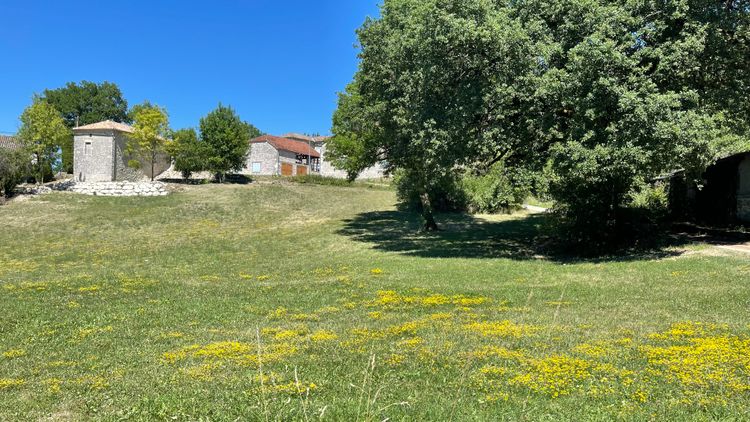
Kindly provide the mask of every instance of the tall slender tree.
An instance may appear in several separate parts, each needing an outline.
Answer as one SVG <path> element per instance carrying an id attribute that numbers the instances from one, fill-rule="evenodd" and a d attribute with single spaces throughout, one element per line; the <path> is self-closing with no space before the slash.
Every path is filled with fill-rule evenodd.
<path id="1" fill-rule="evenodd" d="M 150 166 L 150 177 L 153 182 L 155 175 L 155 164 L 159 157 L 165 153 L 165 147 L 170 130 L 168 116 L 165 110 L 155 105 L 148 104 L 148 106 L 140 107 L 134 115 L 133 133 L 129 135 L 130 140 L 128 144 L 128 148 L 129 152 L 148 162 Z"/>
<path id="2" fill-rule="evenodd" d="M 59 146 L 66 138 L 70 137 L 70 131 L 56 109 L 42 98 L 35 97 L 32 105 L 25 109 L 20 118 L 22 125 L 18 133 L 19 137 L 29 151 L 34 154 L 37 173 L 36 179 L 38 184 L 43 183 L 46 170 L 59 159 Z"/>

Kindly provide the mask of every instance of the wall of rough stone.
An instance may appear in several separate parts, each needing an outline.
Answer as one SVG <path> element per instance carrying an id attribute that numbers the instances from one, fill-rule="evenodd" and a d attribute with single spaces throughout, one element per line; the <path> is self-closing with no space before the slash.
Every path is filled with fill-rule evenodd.
<path id="1" fill-rule="evenodd" d="M 81 183 L 79 182 L 66 188 L 65 190 L 81 194 L 97 196 L 164 196 L 169 194 L 167 187 L 164 183 L 158 182 L 139 182 L 119 181 L 117 182 Z"/>
<path id="2" fill-rule="evenodd" d="M 76 134 L 74 138 L 74 177 L 76 181 L 91 182 L 108 181 L 112 181 L 114 176 L 113 161 L 113 131 L 91 131 L 93 132 L 82 134 Z M 86 143 L 90 143 L 90 147 L 87 152 Z"/>
<path id="3" fill-rule="evenodd" d="M 150 180 L 151 176 L 151 163 L 141 157 L 136 156 L 127 152 L 127 147 L 129 140 L 126 134 L 118 132 L 115 137 L 115 159 L 115 181 L 133 181 Z M 154 166 L 154 172 L 155 176 L 159 176 L 171 167 L 171 157 L 166 154 L 159 154 Z M 130 160 L 136 160 L 139 164 L 138 168 L 129 167 Z"/>
<path id="4" fill-rule="evenodd" d="M 321 164 L 321 175 L 327 177 L 331 177 L 343 179 L 347 178 L 346 172 L 333 167 L 332 163 L 326 159 L 326 145 L 322 144 L 318 149 L 322 157 Z M 383 166 L 379 164 L 364 170 L 358 177 L 357 180 L 372 179 L 381 179 L 385 177 L 385 172 Z"/>
<path id="5" fill-rule="evenodd" d="M 257 175 L 270 176 L 279 174 L 278 160 L 279 162 L 279 154 L 277 150 L 267 142 L 262 143 L 255 143 L 251 144 L 251 150 L 246 161 L 246 165 L 241 174 L 252 175 L 252 163 L 257 162 L 261 163 L 261 172 L 255 174 Z"/>

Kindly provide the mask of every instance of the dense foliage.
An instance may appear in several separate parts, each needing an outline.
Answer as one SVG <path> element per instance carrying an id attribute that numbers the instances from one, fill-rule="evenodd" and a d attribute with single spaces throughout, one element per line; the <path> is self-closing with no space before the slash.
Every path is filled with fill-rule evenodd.
<path id="1" fill-rule="evenodd" d="M 154 179 L 154 171 L 155 163 L 161 155 L 165 153 L 165 147 L 170 130 L 168 116 L 166 110 L 155 105 L 149 103 L 137 108 L 133 116 L 134 122 L 133 129 L 133 133 L 129 135 L 128 149 L 130 153 L 138 157 L 150 165 L 150 175 L 152 182 Z"/>
<path id="2" fill-rule="evenodd" d="M 23 149 L 18 149 L 0 148 L 0 197 L 9 197 L 13 194 L 15 187 L 30 175 L 32 170 L 31 165 L 31 154 L 27 151 Z"/>
<path id="3" fill-rule="evenodd" d="M 222 182 L 226 174 L 232 171 L 237 171 L 243 168 L 250 146 L 249 140 L 254 133 L 260 132 L 248 123 L 244 122 L 231 107 L 226 107 L 220 104 L 217 108 L 201 119 L 200 124 L 201 139 L 205 144 L 208 154 L 206 163 L 208 170 L 215 174 L 218 181 Z"/>
<path id="4" fill-rule="evenodd" d="M 56 89 L 46 89 L 41 96 L 45 100 L 59 111 L 68 128 L 72 128 L 107 120 L 128 123 L 132 121 L 128 114 L 128 105 L 117 85 L 109 82 L 98 83 L 85 81 L 79 83 L 69 82 L 63 87 Z M 72 136 L 61 142 L 63 169 L 68 172 L 73 172 L 73 150 Z"/>
<path id="5" fill-rule="evenodd" d="M 60 160 L 59 146 L 63 144 L 71 135 L 70 131 L 56 109 L 45 100 L 40 98 L 35 98 L 32 105 L 25 109 L 20 118 L 22 124 L 17 135 L 27 150 L 34 154 L 35 162 L 35 175 L 37 183 L 44 183 L 45 175 L 49 173 L 50 166 Z"/>
<path id="6" fill-rule="evenodd" d="M 382 158 L 390 167 L 404 169 L 425 206 L 426 228 L 435 228 L 430 212 L 432 186 L 459 169 L 486 175 L 497 161 L 523 172 L 549 167 L 552 177 L 550 190 L 559 205 L 562 222 L 581 240 L 610 243 L 608 236 L 619 223 L 620 208 L 628 206 L 631 192 L 645 182 L 668 171 L 682 169 L 694 179 L 718 156 L 737 150 L 748 136 L 750 80 L 746 71 L 750 54 L 750 1 L 681 0 L 667 3 L 644 0 L 601 1 L 597 0 L 530 0 L 510 3 L 481 0 L 385 0 L 378 20 L 368 20 L 358 32 L 361 47 L 359 71 L 339 100 L 339 108 L 334 118 L 332 150 L 339 166 L 353 172 Z"/>
<path id="7" fill-rule="evenodd" d="M 204 143 L 200 141 L 195 130 L 191 128 L 189 129 L 183 129 L 173 132 L 172 139 L 167 145 L 167 151 L 172 156 L 174 164 L 174 170 L 179 171 L 186 181 L 190 179 L 193 173 L 206 170 L 206 159 L 208 152 Z"/>

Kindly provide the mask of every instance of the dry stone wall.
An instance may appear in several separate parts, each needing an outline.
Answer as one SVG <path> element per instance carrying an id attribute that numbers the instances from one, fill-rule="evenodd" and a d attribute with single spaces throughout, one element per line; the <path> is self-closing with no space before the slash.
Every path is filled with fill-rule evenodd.
<path id="1" fill-rule="evenodd" d="M 169 192 L 165 184 L 160 182 L 130 182 L 125 181 L 121 182 L 80 183 L 70 186 L 67 190 L 73 192 L 87 195 L 102 196 L 167 196 Z"/>

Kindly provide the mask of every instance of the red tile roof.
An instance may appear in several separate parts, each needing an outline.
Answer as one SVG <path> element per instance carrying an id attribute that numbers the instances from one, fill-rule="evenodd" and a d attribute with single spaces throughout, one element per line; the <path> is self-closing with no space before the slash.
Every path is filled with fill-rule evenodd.
<path id="1" fill-rule="evenodd" d="M 278 150 L 283 150 L 293 152 L 302 155 L 308 155 L 314 158 L 320 158 L 320 154 L 307 142 L 286 138 L 269 135 L 263 135 L 263 136 L 250 140 L 251 143 L 262 143 L 266 142 L 270 144 Z"/>

